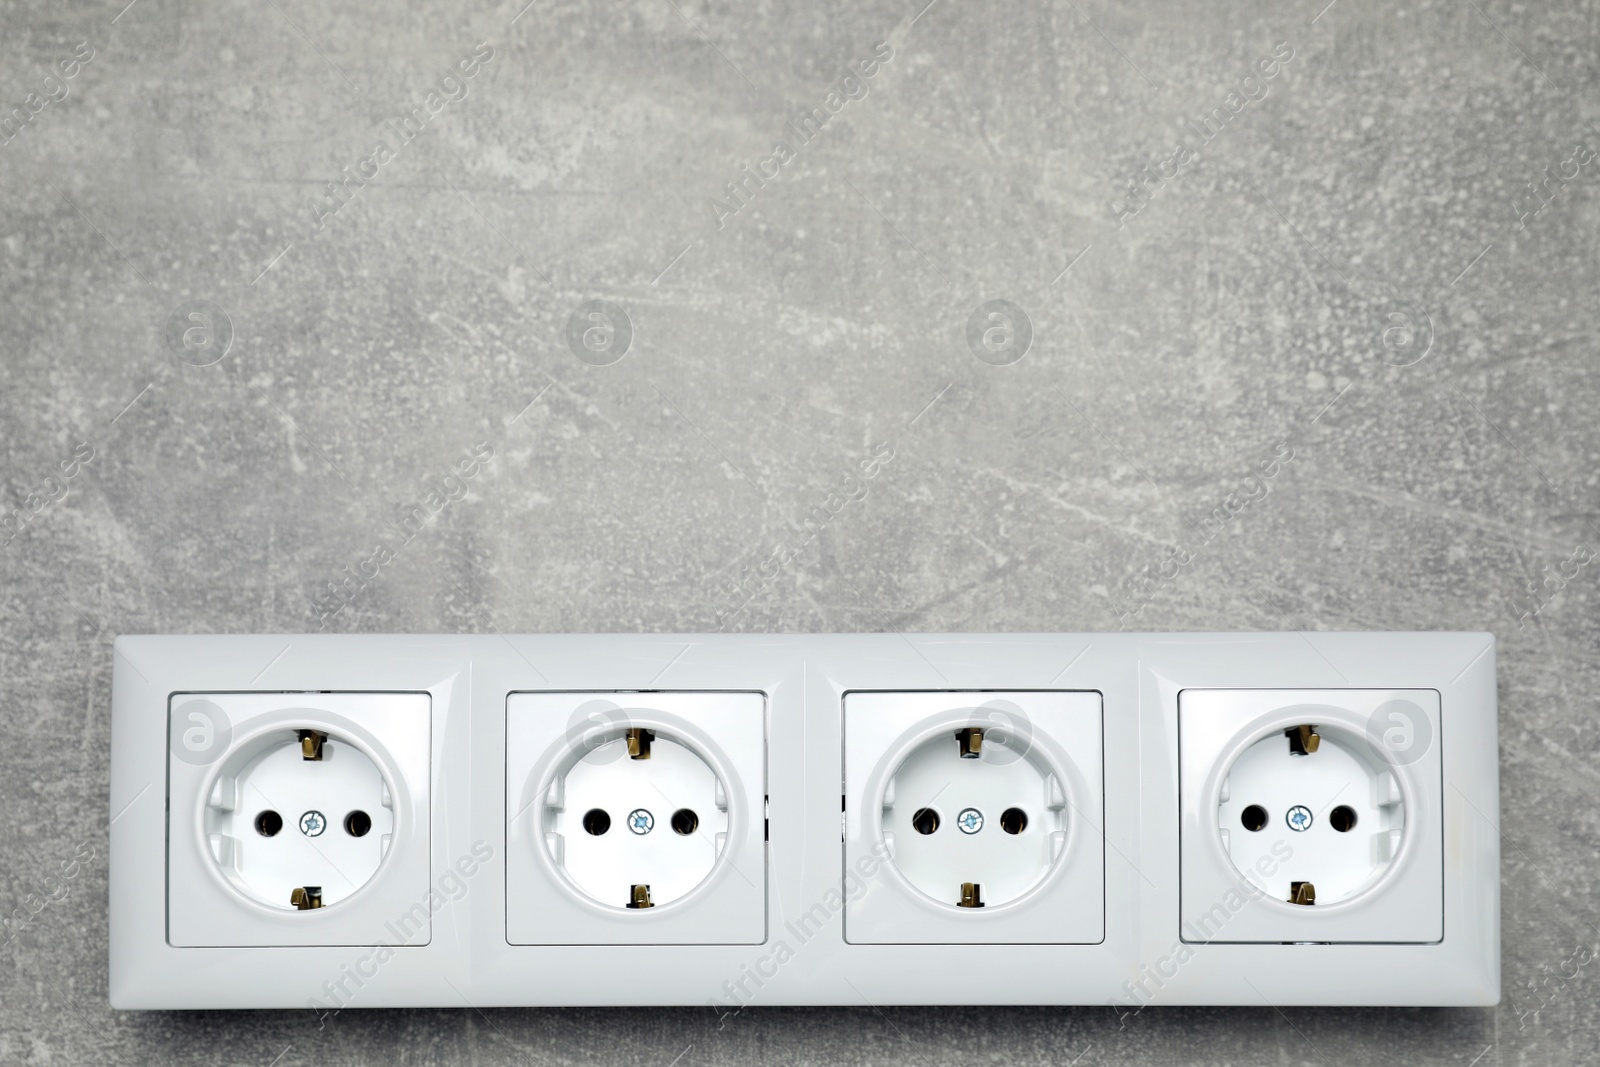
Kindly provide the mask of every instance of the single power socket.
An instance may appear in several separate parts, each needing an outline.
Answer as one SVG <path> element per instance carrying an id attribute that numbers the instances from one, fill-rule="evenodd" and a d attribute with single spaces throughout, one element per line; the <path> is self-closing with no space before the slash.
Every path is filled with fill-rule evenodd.
<path id="1" fill-rule="evenodd" d="M 1096 1004 L 1126 1013 L 1158 1005 L 1492 1005 L 1500 998 L 1498 772 L 1494 638 L 1484 633 L 1282 633 L 1278 634 L 370 635 L 120 637 L 115 641 L 110 802 L 110 1000 L 122 1009 L 698 1005 L 725 1019 L 749 1005 Z"/>
<path id="2" fill-rule="evenodd" d="M 1437 943 L 1444 934 L 1444 820 L 1439 693 L 1433 690 L 1190 689 L 1178 694 L 1183 828 L 1182 908 L 1186 941 Z"/>
<path id="3" fill-rule="evenodd" d="M 844 697 L 845 747 L 846 870 L 861 878 L 865 889 L 849 901 L 845 923 L 847 941 L 859 943 L 1100 943 L 1104 936 L 1104 861 L 1101 700 L 1099 692 L 940 692 L 852 692 Z"/>
<path id="4" fill-rule="evenodd" d="M 406 943 L 426 944 L 430 936 L 431 914 L 412 906 L 429 891 L 430 697 L 420 693 L 285 692 L 171 694 L 166 778 L 169 789 L 166 928 L 168 944 L 178 947 L 372 944 L 403 929 Z"/>
<path id="5" fill-rule="evenodd" d="M 506 703 L 506 772 L 507 940 L 513 944 L 759 944 L 765 936 L 766 882 L 764 792 L 765 701 L 761 693 L 547 692 L 509 694 Z"/>

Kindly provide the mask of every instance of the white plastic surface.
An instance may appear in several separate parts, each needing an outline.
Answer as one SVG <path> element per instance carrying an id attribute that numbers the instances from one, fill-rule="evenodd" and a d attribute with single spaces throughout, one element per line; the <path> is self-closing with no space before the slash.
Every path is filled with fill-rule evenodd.
<path id="1" fill-rule="evenodd" d="M 1293 882 L 1308 882 L 1315 887 L 1315 906 L 1322 907 L 1351 898 L 1381 877 L 1396 855 L 1404 830 L 1404 803 L 1393 775 L 1367 758 L 1360 747 L 1347 744 L 1336 735 L 1324 734 L 1316 753 L 1293 755 L 1286 737 L 1278 733 L 1255 742 L 1236 762 L 1227 777 L 1227 793 L 1218 808 L 1219 828 L 1233 866 L 1275 900 L 1288 900 Z"/>
<path id="2" fill-rule="evenodd" d="M 1009 758 L 1009 747 L 996 740 L 982 746 L 979 757 L 961 758 L 955 736 L 939 736 L 921 743 L 894 774 L 882 808 L 884 835 L 894 841 L 890 860 L 909 883 L 934 902 L 959 906 L 961 884 L 972 883 L 980 888 L 978 907 L 992 907 L 1009 903 L 1035 887 L 1046 876 L 1056 858 L 1065 852 L 1067 805 L 1063 788 L 1055 773 L 1029 753 Z"/>
<path id="3" fill-rule="evenodd" d="M 646 885 L 653 907 L 685 897 L 708 877 L 726 840 L 728 820 L 726 793 L 714 772 L 691 748 L 665 737 L 656 737 L 647 758 L 629 758 L 623 738 L 612 738 L 579 761 L 544 795 L 544 839 L 552 860 L 582 893 L 601 903 L 627 908 L 632 885 Z"/>
<path id="4" fill-rule="evenodd" d="M 110 790 L 110 1000 L 118 1008 L 315 1008 L 494 1005 L 703 1005 L 718 1015 L 752 1004 L 1491 1005 L 1500 997 L 1498 775 L 1494 641 L 1487 633 L 124 636 L 116 641 Z M 935 693 L 933 700 L 958 707 L 951 694 L 1008 690 L 1100 695 L 1102 815 L 1068 846 L 1099 857 L 1097 909 L 1055 909 L 1093 922 L 1093 929 L 961 943 L 858 942 L 857 914 L 846 910 L 864 898 L 844 837 L 863 810 L 868 775 L 907 732 L 886 723 L 875 755 L 847 742 L 846 693 Z M 1380 882 L 1358 899 L 1302 909 L 1262 899 L 1260 939 L 1195 941 L 1188 931 L 1195 877 L 1240 878 L 1219 837 L 1220 799 L 1207 793 L 1212 767 L 1252 744 L 1228 712 L 1213 726 L 1191 720 L 1179 697 L 1204 690 L 1319 690 L 1338 694 L 1360 730 L 1368 698 L 1346 699 L 1350 690 L 1434 692 L 1399 780 L 1406 794 L 1406 840 L 1394 869 L 1434 872 L 1412 884 Z M 253 737 L 259 714 L 318 694 L 413 694 L 422 704 L 420 732 L 403 703 L 377 695 L 381 719 L 322 706 L 331 726 L 366 743 L 386 773 L 394 767 L 396 840 L 374 877 L 354 895 L 327 908 L 298 914 L 252 902 L 223 879 L 201 835 L 203 790 L 218 764 L 185 762 L 176 748 L 193 728 L 173 715 L 184 694 L 233 694 L 231 746 Z M 672 903 L 619 917 L 561 882 L 523 807 L 531 777 L 545 773 L 547 754 L 589 738 L 589 699 L 644 706 L 707 746 L 708 763 L 739 782 L 729 793 L 737 862 Z M 1398 938 L 1345 940 L 1336 923 L 1297 933 L 1342 909 L 1358 923 L 1404 916 Z M 1063 759 L 1077 744 L 1031 711 L 1024 725 Z M 657 928 L 657 943 L 596 942 L 593 930 Z M 720 692 L 728 706 L 666 707 L 660 698 Z M 398 916 L 426 917 L 425 937 L 396 938 Z M 544 714 L 517 715 L 515 699 L 550 700 Z M 1251 715 L 1251 728 L 1275 728 L 1274 705 Z M 1006 905 L 970 921 L 1006 920 Z M 1246 931 L 1243 909 L 1226 929 Z"/>

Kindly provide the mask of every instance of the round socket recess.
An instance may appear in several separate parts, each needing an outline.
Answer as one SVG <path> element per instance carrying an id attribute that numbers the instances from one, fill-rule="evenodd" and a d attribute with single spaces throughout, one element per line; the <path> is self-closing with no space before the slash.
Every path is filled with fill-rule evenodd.
<path id="1" fill-rule="evenodd" d="M 1223 782 L 1217 816 L 1222 845 L 1238 872 L 1273 900 L 1316 907 L 1346 901 L 1370 889 L 1388 872 L 1400 850 L 1405 827 L 1405 806 L 1400 786 L 1388 764 L 1368 753 L 1365 739 L 1343 728 L 1309 722 L 1285 731 L 1276 731 L 1250 745 L 1238 757 Z"/>
<path id="2" fill-rule="evenodd" d="M 304 729 L 281 729 L 261 736 L 231 755 L 220 769 L 205 800 L 202 822 L 209 854 L 233 888 L 262 905 L 292 911 L 307 911 L 336 904 L 367 884 L 378 871 L 389 849 L 395 824 L 392 795 L 382 770 L 364 751 L 335 734 L 308 724 Z"/>
<path id="3" fill-rule="evenodd" d="M 888 781 L 882 801 L 882 825 L 895 867 L 913 887 L 937 902 L 964 909 L 1002 905 L 1018 899 L 1042 882 L 1067 845 L 1066 797 L 1061 782 L 1036 751 L 1019 752 L 1007 747 L 996 730 L 974 750 L 971 739 L 954 730 L 926 739 L 909 752 Z"/>
<path id="4" fill-rule="evenodd" d="M 729 820 L 727 789 L 711 766 L 690 745 L 654 730 L 636 729 L 594 746 L 557 776 L 544 796 L 542 826 L 544 845 L 555 864 L 577 890 L 598 904 L 634 912 L 670 903 L 691 893 L 711 875 L 726 846 Z"/>

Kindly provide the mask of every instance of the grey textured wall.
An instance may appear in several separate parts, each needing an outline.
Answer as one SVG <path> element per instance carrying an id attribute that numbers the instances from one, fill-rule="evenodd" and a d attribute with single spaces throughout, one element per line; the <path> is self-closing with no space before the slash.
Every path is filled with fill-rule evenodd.
<path id="1" fill-rule="evenodd" d="M 1577 2 L 1004 3 L 910 0 L 794 5 L 665 0 L 510 3 L 113 0 L 3 6 L 0 376 L 0 673 L 2 677 L 0 1061 L 213 1064 L 627 1063 L 1552 1063 L 1600 1059 L 1595 1003 L 1597 588 L 1596 174 L 1599 8 Z M 118 632 L 332 631 L 1488 629 L 1501 638 L 1505 998 L 1498 1010 L 1150 1010 L 1120 1025 L 1111 1010 L 755 1010 L 719 1030 L 705 1011 L 346 1012 L 319 1031 L 306 1013 L 111 1013 L 105 1000 L 109 641 Z M 885 443 L 894 459 L 809 542 L 792 530 Z M 431 518 L 348 597 L 329 595 L 418 503 Z M 483 441 L 497 458 L 450 500 L 455 460 Z M 868 78 L 840 81 L 883 41 L 893 49 Z M 829 121 L 808 140 L 787 124 L 816 107 Z M 620 309 L 571 329 L 575 309 L 595 299 Z M 1275 479 L 1249 482 L 1259 458 L 1289 451 Z M 1012 304 L 1004 321 L 968 323 L 992 299 Z"/>

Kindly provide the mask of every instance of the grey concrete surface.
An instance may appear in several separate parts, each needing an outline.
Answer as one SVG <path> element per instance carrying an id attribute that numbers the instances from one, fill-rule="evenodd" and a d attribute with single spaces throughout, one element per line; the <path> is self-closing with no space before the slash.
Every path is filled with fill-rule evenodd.
<path id="1" fill-rule="evenodd" d="M 274 0 L 10 3 L 0 8 L 0 278 L 1 581 L 0 903 L 9 918 L 0 970 L 0 1063 L 326 1064 L 563 1063 L 1545 1064 L 1600 1061 L 1595 1002 L 1600 823 L 1595 814 L 1600 363 L 1596 363 L 1600 12 L 1593 2 L 994 3 L 912 0 L 793 5 L 674 0 L 368 4 Z M 1490 629 L 1501 638 L 1505 999 L 1497 1010 L 1149 1010 L 1121 1025 L 1110 1009 L 752 1010 L 720 1029 L 704 1010 L 346 1012 L 319 1030 L 306 1013 L 117 1013 L 106 1005 L 109 641 L 116 633 L 308 631 L 340 631 Z M 325 594 L 483 441 L 497 457 L 347 604 Z M 792 531 L 876 445 L 894 459 L 807 544 Z M 1026 354 L 999 332 L 968 346 L 968 319 L 987 300 L 1010 300 L 1032 331 Z M 1258 458 L 1290 451 L 1264 496 L 1245 483 Z M 786 539 L 800 556 L 767 580 L 756 569 Z M 598 299 L 621 310 L 568 331 L 578 305 Z M 1234 495 L 1254 497 L 1215 532 L 1204 521 Z M 807 141 L 788 125 L 817 107 L 829 121 Z M 893 55 L 859 76 L 880 40 Z"/>

